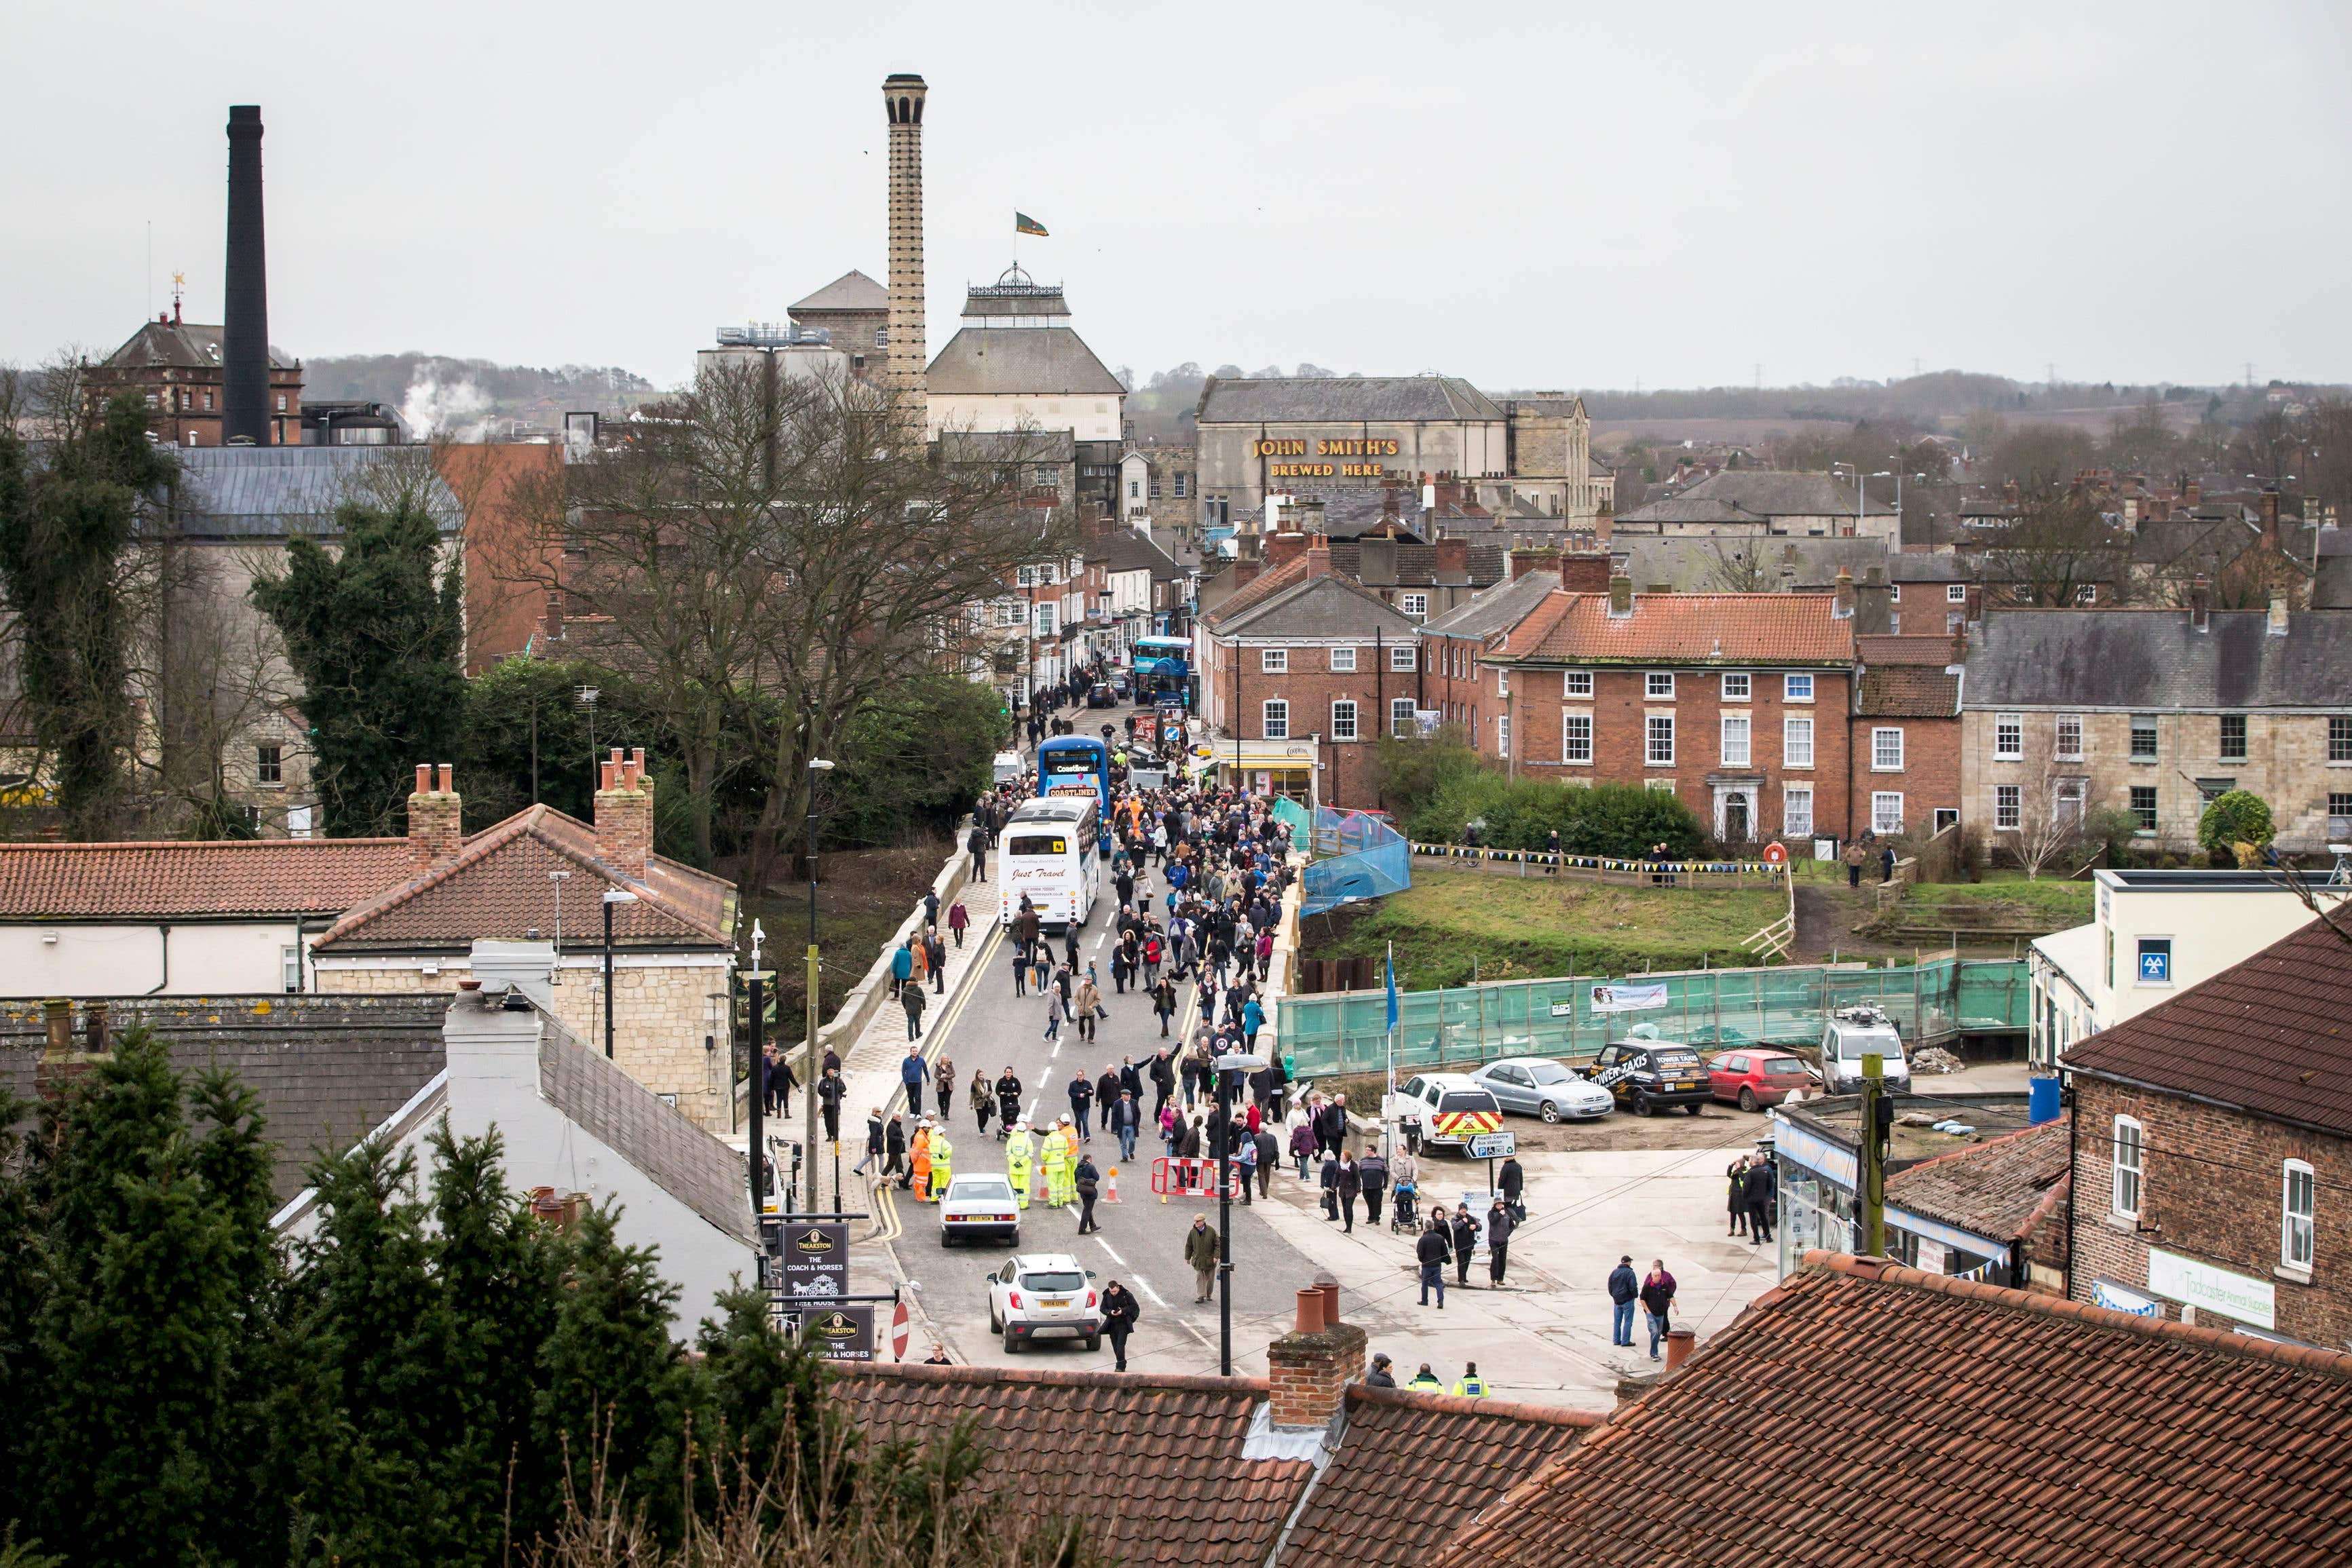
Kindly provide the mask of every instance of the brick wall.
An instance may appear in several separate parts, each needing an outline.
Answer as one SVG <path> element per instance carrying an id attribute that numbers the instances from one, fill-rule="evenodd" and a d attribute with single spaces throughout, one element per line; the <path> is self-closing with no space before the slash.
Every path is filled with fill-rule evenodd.
<path id="1" fill-rule="evenodd" d="M 1478 707 L 1475 721 L 1480 725 L 1496 709 L 1494 698 L 1482 695 L 1481 674 L 1491 686 L 1492 672 L 1482 672 L 1475 662 L 1485 651 L 1484 639 L 1424 636 L 1422 641 L 1423 680 L 1420 706 L 1440 712 L 1443 723 L 1469 733 L 1474 726 L 1473 707 Z"/>
<path id="2" fill-rule="evenodd" d="M 712 998 L 728 988 L 725 955 L 713 955 L 708 963 L 655 965 L 615 956 L 614 1061 L 656 1093 L 676 1094 L 678 1108 L 711 1132 L 727 1130 L 730 1110 L 723 1086 L 728 1041 L 723 1003 Z M 408 994 L 456 992 L 459 979 L 471 977 L 470 966 L 461 958 L 427 976 L 413 964 L 346 967 L 322 963 L 316 972 L 320 993 Z M 601 1002 L 601 966 L 580 967 L 568 956 L 554 990 L 555 1016 L 580 1040 L 601 1051 L 604 1017 Z M 705 1040 L 716 1036 L 717 1050 L 706 1049 Z"/>
<path id="3" fill-rule="evenodd" d="M 1318 789 L 1325 804 L 1367 809 L 1378 806 L 1377 737 L 1387 728 L 1389 704 L 1398 698 L 1418 698 L 1420 650 L 1417 641 L 1402 644 L 1414 649 L 1414 671 L 1387 669 L 1393 643 L 1374 643 L 1369 636 L 1354 647 L 1356 668 L 1354 672 L 1333 671 L 1330 646 L 1305 643 L 1282 644 L 1288 668 L 1278 674 L 1264 670 L 1261 646 L 1212 643 L 1210 710 L 1223 734 L 1248 740 L 1265 739 L 1265 703 L 1273 699 L 1288 703 L 1288 736 L 1295 740 L 1319 734 L 1318 759 L 1325 765 Z M 1343 699 L 1357 703 L 1357 737 L 1350 742 L 1334 734 L 1333 704 Z M 1238 703 L 1233 660 L 1239 654 Z"/>
<path id="4" fill-rule="evenodd" d="M 1528 776 L 1637 785 L 1666 780 L 1711 834 L 1717 832 L 1715 774 L 1728 787 L 1735 778 L 1761 778 L 1750 804 L 1752 838 L 1768 838 L 1784 832 L 1786 789 L 1811 787 L 1813 831 L 1834 834 L 1848 819 L 1850 673 L 1843 669 L 1814 669 L 1811 703 L 1787 701 L 1783 670 L 1748 670 L 1748 699 L 1726 701 L 1721 670 L 1677 669 L 1671 699 L 1648 695 L 1646 669 L 1595 669 L 1591 697 L 1564 695 L 1563 672 L 1556 667 L 1512 670 L 1509 709 L 1517 768 Z M 1477 701 L 1485 716 L 1476 743 L 1482 754 L 1499 758 L 1495 714 L 1500 706 L 1496 669 L 1486 668 Z M 1784 762 L 1785 720 L 1792 716 L 1812 720 L 1812 767 L 1793 768 Z M 1563 719 L 1572 713 L 1592 719 L 1592 760 L 1588 764 L 1563 760 Z M 1749 719 L 1749 759 L 1745 768 L 1722 762 L 1723 717 L 1744 713 Z M 1654 716 L 1675 719 L 1675 761 L 1669 767 L 1647 761 L 1647 722 Z"/>
<path id="5" fill-rule="evenodd" d="M 1344 1322 L 1327 1326 L 1315 1334 L 1293 1331 L 1269 1346 L 1270 1417 L 1276 1427 L 1326 1427 L 1343 1402 L 1347 1386 L 1365 1376 L 1368 1337 L 1363 1329 Z"/>
<path id="6" fill-rule="evenodd" d="M 1938 809 L 1959 810 L 1961 806 L 1961 726 L 1958 717 L 1936 718 L 1855 716 L 1851 719 L 1849 812 L 1843 830 L 1849 839 L 1874 826 L 1874 793 L 1900 792 L 1905 830 L 1925 833 L 1934 831 L 1934 811 Z M 1874 764 L 1874 730 L 1899 729 L 1903 736 L 1903 766 L 1898 771 L 1880 771 Z"/>
<path id="7" fill-rule="evenodd" d="M 2134 1290 L 2147 1291 L 2150 1246 L 2272 1283 L 2275 1293 L 2276 1333 L 2337 1350 L 2352 1341 L 2352 1140 L 2304 1132 L 2248 1114 L 2078 1076 L 2074 1081 L 2079 1127 L 2074 1186 L 2074 1298 L 2088 1301 L 2093 1282 L 2103 1278 Z M 2316 1175 L 2314 1265 L 2308 1282 L 2281 1271 L 2281 1231 L 2284 1162 L 2292 1158 L 2309 1162 Z M 2113 1215 L 2113 1130 L 2117 1114 L 2136 1118 L 2143 1128 L 2142 1194 L 2138 1226 Z M 2179 1306 L 2167 1302 L 2167 1316 L 2179 1317 Z"/>

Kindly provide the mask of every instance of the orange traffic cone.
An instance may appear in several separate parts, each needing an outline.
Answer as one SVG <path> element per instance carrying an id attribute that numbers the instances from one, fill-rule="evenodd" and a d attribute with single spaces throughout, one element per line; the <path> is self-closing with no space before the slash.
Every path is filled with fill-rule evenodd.
<path id="1" fill-rule="evenodd" d="M 1118 1168 L 1114 1165 L 1108 1170 L 1108 1188 L 1106 1201 L 1111 1204 L 1118 1204 Z"/>

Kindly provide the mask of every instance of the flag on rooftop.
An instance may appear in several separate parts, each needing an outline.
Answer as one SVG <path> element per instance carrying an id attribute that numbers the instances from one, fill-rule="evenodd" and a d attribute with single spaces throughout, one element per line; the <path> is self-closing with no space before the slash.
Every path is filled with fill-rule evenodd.
<path id="1" fill-rule="evenodd" d="M 1026 214 L 1016 211 L 1015 215 L 1016 234 L 1047 237 L 1049 232 L 1044 225 Z"/>

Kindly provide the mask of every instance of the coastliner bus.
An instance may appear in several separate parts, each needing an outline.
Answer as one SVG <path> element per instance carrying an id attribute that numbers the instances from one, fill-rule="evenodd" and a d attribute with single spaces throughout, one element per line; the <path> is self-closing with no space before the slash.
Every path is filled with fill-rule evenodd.
<path id="1" fill-rule="evenodd" d="M 1087 800 L 1070 796 L 1046 796 L 1024 801 L 1015 809 L 1000 836 L 1001 924 L 1010 926 L 1025 895 L 1047 928 L 1083 925 L 1102 887 L 1102 861 L 1096 852 L 1099 832 L 1097 809 Z"/>
<path id="2" fill-rule="evenodd" d="M 1192 651 L 1192 640 L 1184 637 L 1148 636 L 1137 639 L 1131 653 L 1137 680 L 1136 700 L 1148 703 L 1154 695 L 1166 694 L 1183 698 L 1189 691 L 1190 662 Z"/>
<path id="3" fill-rule="evenodd" d="M 1044 741 L 1037 749 L 1038 798 L 1085 796 L 1096 801 L 1098 823 L 1101 813 L 1107 811 L 1111 788 L 1109 750 L 1100 738 L 1084 736 L 1064 736 Z"/>

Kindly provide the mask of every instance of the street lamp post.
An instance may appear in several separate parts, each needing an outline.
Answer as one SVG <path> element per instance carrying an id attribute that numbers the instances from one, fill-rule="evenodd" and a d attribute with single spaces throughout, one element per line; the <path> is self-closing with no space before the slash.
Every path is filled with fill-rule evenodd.
<path id="1" fill-rule="evenodd" d="M 765 1083 L 762 983 L 761 961 L 764 932 L 756 917 L 751 933 L 751 962 L 747 980 L 750 1012 L 748 1045 L 751 1089 L 749 1113 L 749 1176 L 755 1228 L 764 1240 L 765 1188 L 764 1107 Z"/>
<path id="2" fill-rule="evenodd" d="M 805 986 L 806 989 L 805 1057 L 807 1079 L 804 1084 L 804 1167 L 808 1173 L 808 1200 L 804 1204 L 804 1212 L 815 1211 L 817 1113 L 821 1073 L 818 1043 L 820 1011 L 820 950 L 818 937 L 816 881 L 817 866 L 814 835 L 814 799 L 818 778 L 835 768 L 832 760 L 811 758 L 804 805 L 803 828 L 809 896 Z M 836 1166 L 836 1213 L 840 1209 Z"/>
<path id="3" fill-rule="evenodd" d="M 1865 486 L 1863 472 L 1857 465 L 1832 461 L 1832 469 L 1833 475 L 1842 469 L 1853 474 L 1857 490 L 1857 503 L 1855 536 L 1859 536 L 1864 525 L 1864 516 Z"/>
<path id="4" fill-rule="evenodd" d="M 604 1001 L 604 1053 L 609 1061 L 614 1057 L 614 912 L 615 904 L 636 903 L 639 897 L 635 893 L 620 889 L 607 889 L 603 894 L 603 961 Z"/>
<path id="5" fill-rule="evenodd" d="M 1231 1184 L 1234 1134 L 1233 1096 L 1244 1072 L 1259 1071 L 1266 1065 L 1265 1057 L 1245 1053 L 1230 1053 L 1214 1059 L 1221 1126 L 1218 1140 L 1220 1351 L 1221 1376 L 1233 1375 L 1231 1288 L 1232 1262 L 1231 1227 Z"/>

